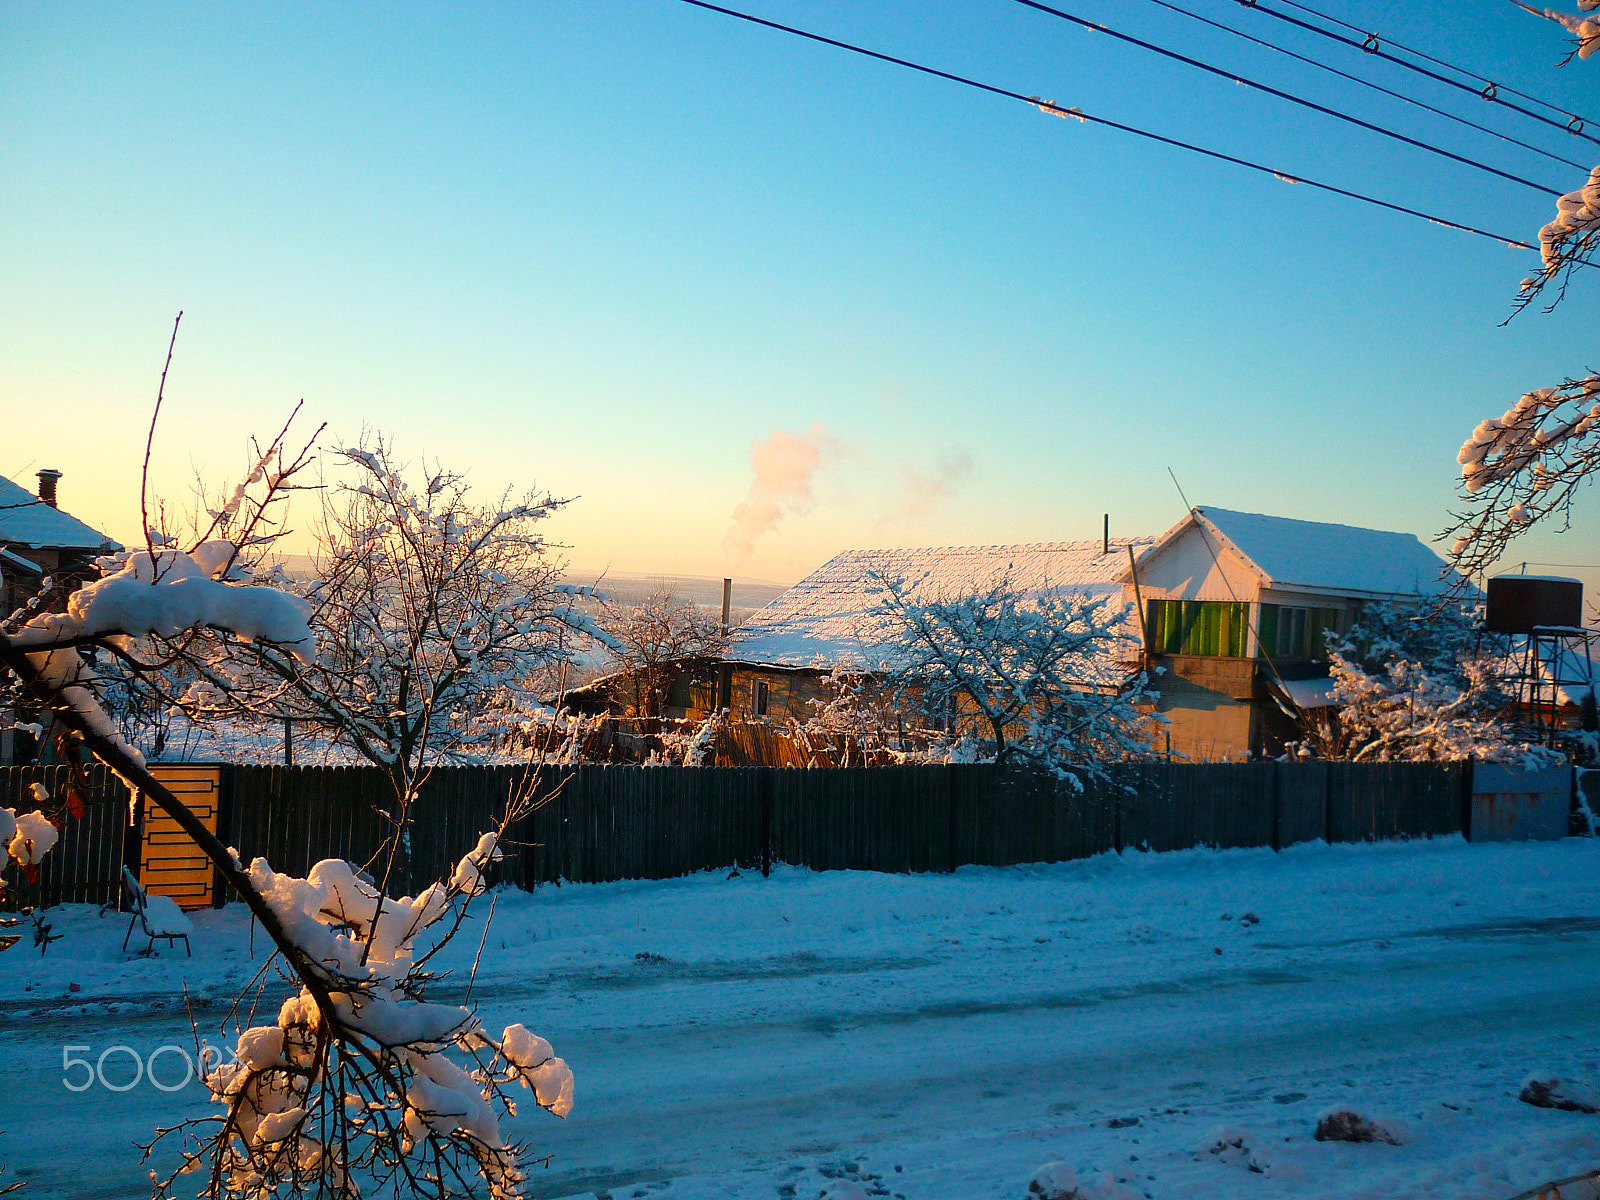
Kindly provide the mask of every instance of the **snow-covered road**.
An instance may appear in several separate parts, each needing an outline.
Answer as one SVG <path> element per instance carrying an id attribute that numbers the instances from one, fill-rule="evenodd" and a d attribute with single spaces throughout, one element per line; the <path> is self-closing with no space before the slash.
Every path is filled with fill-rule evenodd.
<path id="1" fill-rule="evenodd" d="M 1600 1117 L 1531 1108 L 1515 1099 L 1521 1079 L 1536 1068 L 1600 1083 L 1594 998 L 1600 986 L 1600 842 L 1478 847 L 1447 839 L 1429 843 L 1115 856 L 1069 864 L 916 877 L 797 872 L 503 892 L 474 994 L 490 1027 L 520 1019 L 550 1037 L 578 1074 L 578 1105 L 565 1123 L 533 1110 L 515 1128 L 554 1159 L 532 1178 L 531 1196 L 814 1197 L 841 1178 L 905 1200 L 1020 1197 L 1031 1170 L 1050 1159 L 1070 1162 L 1107 1197 L 1508 1196 L 1541 1180 L 1600 1165 Z M 239 912 L 204 913 L 194 960 L 123 956 L 119 919 L 59 909 L 60 941 L 43 960 L 20 947 L 0 958 L 0 1154 L 33 1196 L 134 1197 L 147 1193 L 130 1142 L 183 1113 L 205 1111 L 199 1087 L 65 1090 L 61 1046 L 127 1046 L 140 1055 L 189 1040 L 187 1022 L 162 993 L 186 978 L 213 1027 L 251 969 Z M 1404 1146 L 1315 1143 L 1316 1114 L 1338 1102 L 1406 1127 Z M 104 1065 L 112 1085 L 132 1078 L 132 1054 L 115 1052 Z M 463 969 L 478 946 L 476 928 L 450 950 Z M 155 1066 L 169 1087 L 183 1071 L 170 1051 Z"/>

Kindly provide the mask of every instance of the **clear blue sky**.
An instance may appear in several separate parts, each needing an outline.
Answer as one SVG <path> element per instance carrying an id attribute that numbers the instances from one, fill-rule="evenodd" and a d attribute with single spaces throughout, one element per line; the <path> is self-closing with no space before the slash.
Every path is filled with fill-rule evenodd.
<path id="1" fill-rule="evenodd" d="M 123 538 L 135 537 L 142 436 L 174 313 L 186 311 L 157 450 L 158 489 L 181 499 L 195 471 L 238 474 L 246 435 L 272 431 L 296 399 L 346 441 L 372 426 L 408 452 L 467 470 L 486 496 L 514 484 L 582 496 L 551 530 L 577 565 L 795 580 L 842 547 L 1095 538 L 1107 509 L 1117 533 L 1159 532 L 1183 513 L 1168 467 L 1196 503 L 1434 534 L 1445 522 L 1462 437 L 1525 390 L 1590 367 L 1594 283 L 1582 282 L 1558 311 L 1497 326 L 1535 256 L 662 0 L 450 7 L 32 4 L 0 7 L 0 471 L 26 483 L 39 466 L 62 468 L 65 506 Z M 749 0 L 752 11 L 1522 238 L 1554 215 L 1552 201 L 999 0 L 947 5 Z M 1556 69 L 1562 31 L 1497 0 L 1438 6 L 1323 0 L 1325 9 L 1584 112 L 1600 113 L 1600 63 Z M 1066 7 L 1569 190 L 1583 174 L 1353 89 L 1136 0 L 1072 0 Z M 817 471 L 811 509 L 787 515 L 746 560 L 729 565 L 719 543 L 751 480 L 751 442 L 820 424 L 839 442 Z M 1227 0 L 1184 0 L 1187 6 L 1591 162 L 1600 149 L 1284 28 Z M 1588 497 L 1573 533 L 1527 537 L 1518 559 L 1600 563 L 1600 508 Z"/>

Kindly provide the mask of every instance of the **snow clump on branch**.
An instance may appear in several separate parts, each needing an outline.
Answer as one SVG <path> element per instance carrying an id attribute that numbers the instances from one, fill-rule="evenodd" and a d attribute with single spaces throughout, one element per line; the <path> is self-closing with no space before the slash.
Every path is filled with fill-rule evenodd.
<path id="1" fill-rule="evenodd" d="M 502 1135 L 499 1114 L 515 1115 L 516 1107 L 505 1088 L 521 1084 L 541 1107 L 561 1117 L 570 1112 L 575 1091 L 572 1072 L 546 1041 L 519 1023 L 507 1026 L 496 1040 L 468 1007 L 420 1000 L 425 954 L 417 956 L 416 939 L 456 913 L 435 944 L 446 942 L 465 916 L 465 904 L 485 890 L 483 871 L 499 857 L 499 833 L 486 833 L 454 867 L 448 885 L 434 883 L 416 897 L 389 898 L 345 861 L 324 859 L 303 879 L 276 872 L 260 857 L 249 866 L 250 880 L 314 969 L 332 1004 L 331 1014 L 323 1012 L 309 986 L 283 1002 L 275 1024 L 248 1028 L 237 1037 L 233 1061 L 206 1074 L 205 1085 L 229 1113 L 210 1142 L 240 1194 L 321 1179 L 343 1189 L 351 1172 L 402 1172 L 420 1146 L 431 1168 L 435 1152 L 472 1162 L 495 1200 L 521 1195 L 523 1150 Z M 348 1122 L 342 1137 L 328 1136 L 340 1120 Z M 467 1055 L 465 1066 L 446 1054 L 452 1048 Z M 336 1056 L 326 1052 L 331 1041 L 342 1049 Z M 198 1163 L 199 1149 L 185 1152 Z"/>

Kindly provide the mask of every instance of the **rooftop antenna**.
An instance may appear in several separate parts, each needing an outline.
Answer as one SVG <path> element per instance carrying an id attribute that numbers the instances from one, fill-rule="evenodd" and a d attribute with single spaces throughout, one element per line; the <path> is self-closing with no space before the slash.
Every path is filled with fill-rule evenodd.
<path id="1" fill-rule="evenodd" d="M 1172 468 L 1169 466 L 1167 469 L 1170 477 L 1174 484 L 1186 509 L 1191 513 L 1194 511 L 1193 506 L 1189 503 L 1185 494 L 1178 481 Z"/>

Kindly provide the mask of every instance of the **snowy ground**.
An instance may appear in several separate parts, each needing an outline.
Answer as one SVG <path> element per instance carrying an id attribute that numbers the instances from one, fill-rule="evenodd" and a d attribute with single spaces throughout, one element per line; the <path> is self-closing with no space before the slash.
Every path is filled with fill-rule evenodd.
<path id="1" fill-rule="evenodd" d="M 1032 869 L 971 869 L 947 877 L 784 871 L 674 881 L 503 891 L 474 997 L 490 1027 L 518 1019 L 550 1038 L 578 1075 L 577 1106 L 565 1123 L 532 1109 L 517 1131 L 554 1156 L 531 1194 L 811 1200 L 854 1179 L 864 1191 L 908 1200 L 1020 1200 L 1034 1167 L 1060 1159 L 1100 1185 L 1099 1196 L 1136 1197 L 1506 1197 L 1541 1181 L 1600 1165 L 1600 1117 L 1544 1110 L 1514 1097 L 1529 1071 L 1600 1082 L 1600 841 L 1471 847 L 1461 841 L 1112 856 Z M 119 949 L 126 921 L 89 907 L 54 910 L 55 929 L 67 935 L 42 959 L 24 944 L 0 957 L 0 1161 L 28 1182 L 24 1197 L 131 1198 L 147 1194 L 133 1141 L 156 1125 L 206 1109 L 198 1084 L 167 1093 L 144 1081 L 119 1094 L 97 1084 L 75 1094 L 62 1083 L 63 1045 L 94 1062 L 110 1045 L 146 1056 L 189 1041 L 188 1020 L 169 998 L 184 979 L 213 1030 L 252 969 L 239 907 L 200 915 L 193 960 L 163 950 L 155 959 Z M 1315 1143 L 1315 1116 L 1336 1102 L 1400 1124 L 1405 1146 Z M 132 1055 L 114 1051 L 103 1063 L 114 1086 L 133 1078 Z M 184 1067 L 173 1052 L 157 1058 L 157 1080 L 170 1088 Z M 456 967 L 470 965 L 481 925 L 452 947 Z M 1211 1154 L 1219 1127 L 1243 1143 Z"/>

